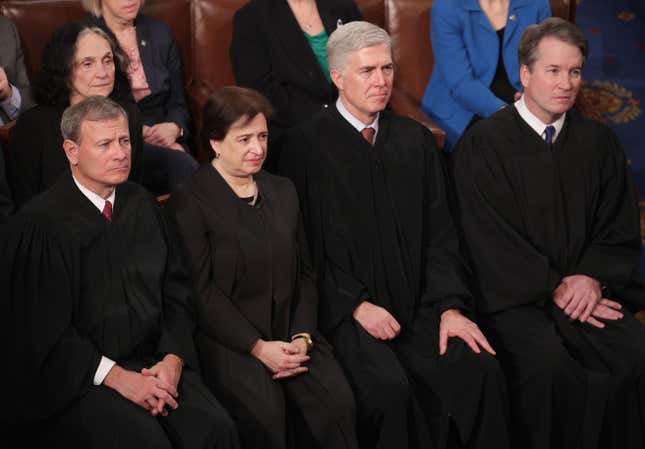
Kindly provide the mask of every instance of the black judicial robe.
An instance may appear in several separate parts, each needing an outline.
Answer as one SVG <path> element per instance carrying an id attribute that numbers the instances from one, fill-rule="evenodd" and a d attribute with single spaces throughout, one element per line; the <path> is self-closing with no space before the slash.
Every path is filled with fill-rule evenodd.
<path id="1" fill-rule="evenodd" d="M 317 267 L 324 268 L 320 281 L 324 297 L 320 307 L 320 323 L 324 332 L 330 332 L 343 321 L 350 319 L 354 308 L 364 299 L 390 310 L 403 327 L 410 326 L 421 304 L 433 306 L 440 312 L 453 308 L 469 310 L 471 297 L 466 281 L 467 277 L 447 202 L 442 160 L 431 133 L 424 130 L 415 122 L 386 112 L 381 113 L 375 147 L 370 147 L 356 130 L 332 107 L 322 109 L 314 118 L 292 131 L 288 146 L 290 151 L 281 158 L 282 171 L 293 179 L 299 192 L 309 240 Z"/>
<path id="2" fill-rule="evenodd" d="M 447 198 L 442 158 L 429 131 L 414 121 L 385 111 L 380 114 L 378 134 L 373 148 L 332 106 L 319 111 L 312 119 L 293 129 L 288 135 L 280 161 L 280 171 L 293 179 L 299 193 L 306 231 L 317 272 L 320 296 L 319 321 L 321 328 L 329 337 L 354 389 L 359 409 L 359 436 L 364 447 L 444 447 L 448 431 L 448 412 L 452 415 L 461 440 L 466 443 L 507 447 L 502 380 L 495 359 L 484 354 L 477 356 L 454 338 L 446 356 L 438 357 L 439 314 L 450 308 L 458 308 L 468 314 L 471 297 Z M 391 342 L 384 343 L 372 338 L 352 317 L 353 310 L 365 299 L 388 310 L 402 326 L 401 335 Z M 486 431 L 473 438 L 478 424 L 487 417 Z"/>
<path id="3" fill-rule="evenodd" d="M 481 295 L 476 307 L 483 313 L 494 313 L 518 305 L 538 301 L 549 295 L 564 276 L 577 273 L 593 277 L 612 290 L 612 294 L 633 308 L 645 309 L 645 297 L 638 275 L 638 262 L 641 250 L 639 216 L 636 194 L 629 175 L 624 153 L 615 135 L 608 127 L 584 119 L 574 111 L 568 112 L 565 124 L 551 152 L 540 137 L 521 118 L 514 108 L 507 108 L 463 139 L 455 156 L 454 178 L 459 192 L 460 208 L 464 217 L 463 224 Z"/>
<path id="4" fill-rule="evenodd" d="M 71 176 L 67 174 L 49 190 L 33 200 L 2 230 L 0 272 L 3 295 L 0 313 L 0 330 L 5 347 L 3 352 L 12 365 L 2 370 L 1 381 L 8 386 L 0 418 L 2 422 L 38 421 L 64 411 L 93 388 L 93 377 L 103 354 L 122 365 L 153 364 L 165 353 L 178 354 L 190 368 L 198 366 L 193 341 L 194 320 L 190 300 L 192 292 L 189 278 L 172 247 L 154 198 L 136 184 L 126 183 L 117 187 L 112 222 L 108 222 L 91 202 L 78 190 Z"/>
<path id="5" fill-rule="evenodd" d="M 356 448 L 354 405 L 351 390 L 328 344 L 317 331 L 317 296 L 314 273 L 309 258 L 295 190 L 290 180 L 262 171 L 255 176 L 259 194 L 258 203 L 253 207 L 238 197 L 211 164 L 206 164 L 173 194 L 166 207 L 176 224 L 185 246 L 198 292 L 196 343 L 205 381 L 229 409 L 238 426 L 244 447 L 252 449 L 293 447 L 287 444 L 287 428 L 293 428 L 294 415 L 286 410 L 297 410 L 304 419 L 318 447 L 342 449 Z M 258 339 L 289 341 L 291 336 L 302 332 L 312 334 L 315 343 L 307 364 L 310 371 L 282 381 L 274 380 L 266 367 L 248 352 Z"/>
<path id="6" fill-rule="evenodd" d="M 645 295 L 637 272 L 640 247 L 639 212 L 624 153 L 614 133 L 606 126 L 583 118 L 574 111 L 568 111 L 562 131 L 551 149 L 525 122 L 514 107 L 509 107 L 478 124 L 461 139 L 454 154 L 454 179 L 465 240 L 474 272 L 478 294 L 476 304 L 480 319 L 497 348 L 511 384 L 515 403 L 527 398 L 525 416 L 518 404 L 514 409 L 515 417 L 524 423 L 516 427 L 525 447 L 568 447 L 598 433 L 605 397 L 598 394 L 605 387 L 610 389 L 605 421 L 610 421 L 599 438 L 608 447 L 643 447 L 642 433 L 645 428 L 638 418 L 645 413 L 644 390 L 638 379 L 645 371 L 645 335 L 629 311 L 645 308 Z M 563 277 L 571 274 L 583 274 L 596 279 L 607 288 L 603 296 L 623 303 L 625 318 L 607 323 L 604 330 L 570 320 L 552 303 L 552 293 Z M 551 365 L 557 365 L 552 386 L 533 381 L 521 386 L 521 380 Z M 562 412 L 578 403 L 588 412 L 595 408 L 601 415 L 579 422 L 577 412 Z M 557 398 L 540 414 L 542 398 L 549 398 L 557 388 L 564 388 L 566 403 L 559 403 Z M 594 375 L 611 372 L 611 378 L 594 387 Z M 556 437 L 559 425 L 568 429 Z M 564 379 L 571 376 L 576 379 L 568 385 Z M 594 447 L 591 439 L 586 447 Z"/>

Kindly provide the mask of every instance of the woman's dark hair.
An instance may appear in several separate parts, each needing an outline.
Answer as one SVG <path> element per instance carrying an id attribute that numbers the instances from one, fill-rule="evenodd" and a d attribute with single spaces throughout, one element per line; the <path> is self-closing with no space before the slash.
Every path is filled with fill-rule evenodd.
<path id="1" fill-rule="evenodd" d="M 203 154 L 212 154 L 210 140 L 224 140 L 231 126 L 241 118 L 245 117 L 247 123 L 254 119 L 261 112 L 268 120 L 273 114 L 273 109 L 268 99 L 258 92 L 252 89 L 234 86 L 226 86 L 217 91 L 208 98 L 203 110 L 203 123 L 201 133 L 201 142 Z"/>
<path id="2" fill-rule="evenodd" d="M 73 67 L 77 41 L 82 32 L 94 32 L 107 39 L 114 55 L 115 69 L 115 76 L 114 87 L 110 97 L 115 100 L 123 100 L 132 96 L 125 69 L 127 65 L 127 58 L 112 38 L 101 30 L 82 22 L 72 22 L 66 24 L 54 32 L 43 51 L 41 59 L 41 66 L 34 83 L 34 94 L 37 103 L 43 105 L 58 105 L 65 106 L 69 105 L 70 89 L 70 79 Z"/>

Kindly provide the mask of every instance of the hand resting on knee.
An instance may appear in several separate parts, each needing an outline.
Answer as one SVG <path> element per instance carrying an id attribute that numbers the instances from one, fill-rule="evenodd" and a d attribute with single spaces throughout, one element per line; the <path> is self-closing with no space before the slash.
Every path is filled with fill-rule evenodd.
<path id="1" fill-rule="evenodd" d="M 179 406 L 176 400 L 178 393 L 175 387 L 166 381 L 154 376 L 145 376 L 138 372 L 127 370 L 115 364 L 105 378 L 102 384 L 115 390 L 127 399 L 147 410 L 154 416 L 167 413 L 164 409 L 166 403 L 173 409 L 175 409 Z"/>
<path id="2" fill-rule="evenodd" d="M 603 328 L 604 324 L 596 318 L 611 320 L 616 320 L 622 318 L 623 314 L 619 312 L 622 307 L 619 303 L 602 297 L 602 291 L 600 282 L 586 275 L 571 275 L 563 278 L 561 283 L 555 290 L 553 294 L 553 300 L 556 305 L 563 310 L 565 314 L 569 316 L 571 320 L 578 320 L 584 323 L 586 322 L 596 327 Z"/>
<path id="3" fill-rule="evenodd" d="M 398 336 L 401 330 L 401 326 L 397 321 L 387 310 L 368 301 L 363 301 L 354 309 L 353 318 L 374 338 L 382 340 L 391 340 Z"/>

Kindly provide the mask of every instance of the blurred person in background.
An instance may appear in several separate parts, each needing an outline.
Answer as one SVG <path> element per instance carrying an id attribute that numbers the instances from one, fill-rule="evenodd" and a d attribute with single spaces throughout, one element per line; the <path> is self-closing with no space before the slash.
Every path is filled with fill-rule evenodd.
<path id="1" fill-rule="evenodd" d="M 125 68 L 133 96 L 140 110 L 143 122 L 144 159 L 144 185 L 156 194 L 168 193 L 197 169 L 198 164 L 190 153 L 191 131 L 191 120 L 184 92 L 179 50 L 171 30 L 165 23 L 141 13 L 144 0 L 82 0 L 82 4 L 90 14 L 88 22 L 99 26 L 114 36 L 128 60 Z"/>
<path id="2" fill-rule="evenodd" d="M 521 89 L 517 51 L 520 38 L 525 28 L 551 16 L 549 0 L 435 0 L 432 5 L 430 36 L 435 61 L 431 77 L 422 100 L 422 110 L 446 131 L 446 149 L 452 148 L 465 129 L 481 118 L 486 117 L 515 101 Z"/>

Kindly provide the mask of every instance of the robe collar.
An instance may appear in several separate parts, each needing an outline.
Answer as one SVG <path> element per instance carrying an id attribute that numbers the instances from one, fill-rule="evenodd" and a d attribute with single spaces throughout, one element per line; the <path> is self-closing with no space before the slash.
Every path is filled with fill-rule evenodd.
<path id="1" fill-rule="evenodd" d="M 193 179 L 198 189 L 202 196 L 202 201 L 211 204 L 219 205 L 218 209 L 225 210 L 231 210 L 240 206 L 251 207 L 244 203 L 237 195 L 217 170 L 209 163 L 201 166 Z M 270 203 L 274 195 L 273 187 L 272 183 L 267 181 L 267 174 L 263 170 L 254 175 L 254 179 L 257 184 L 258 192 L 258 196 L 261 196 L 261 200 L 256 207 L 263 207 Z"/>
<path id="2" fill-rule="evenodd" d="M 390 117 L 388 111 L 386 110 L 380 112 L 378 118 L 378 133 L 380 138 L 376 140 L 376 134 L 373 147 L 370 147 L 357 128 L 350 123 L 339 111 L 335 104 L 331 106 L 325 105 L 325 110 L 337 121 L 341 124 L 346 133 L 370 148 L 380 147 L 387 143 L 388 138 L 389 124 Z M 386 145 L 384 146 L 391 150 L 390 145 Z M 360 129 L 364 128 L 365 124 L 362 124 Z"/>
<path id="3" fill-rule="evenodd" d="M 105 218 L 102 213 L 80 190 L 75 182 L 69 169 L 67 169 L 57 182 L 49 189 L 45 193 L 55 205 L 55 209 L 48 212 L 48 220 L 66 223 L 77 223 L 82 222 L 99 226 L 98 228 L 88 228 L 83 230 L 81 234 L 89 233 L 88 235 L 93 233 L 98 229 L 102 229 L 106 222 Z M 113 217 L 112 222 L 115 222 L 123 211 L 122 210 L 128 203 L 128 199 L 131 195 L 127 182 L 116 187 L 114 191 L 118 190 L 119 202 L 120 207 L 113 208 Z M 82 240 L 85 238 L 80 235 L 78 237 Z"/>
<path id="4" fill-rule="evenodd" d="M 77 187 L 80 191 L 98 210 L 102 212 L 105 206 L 106 201 L 110 201 L 113 207 L 115 206 L 116 188 L 113 189 L 111 194 L 108 198 L 104 199 L 99 195 L 84 186 L 72 175 L 72 178 Z"/>
<path id="5" fill-rule="evenodd" d="M 379 120 L 380 114 L 379 112 L 373 122 L 369 124 L 365 124 L 348 111 L 344 104 L 339 96 L 336 102 L 336 108 L 342 117 L 348 122 L 360 133 L 364 128 L 369 127 L 373 128 L 375 131 L 374 138 L 375 142 L 378 134 L 379 128 Z"/>
<path id="6" fill-rule="evenodd" d="M 543 139 L 545 139 L 545 130 L 546 126 L 551 125 L 555 127 L 555 132 L 553 138 L 553 142 L 556 141 L 564 125 L 566 113 L 561 115 L 555 122 L 548 124 L 544 123 L 528 109 L 524 101 L 524 95 L 520 99 L 515 102 L 515 107 L 521 118 Z"/>

